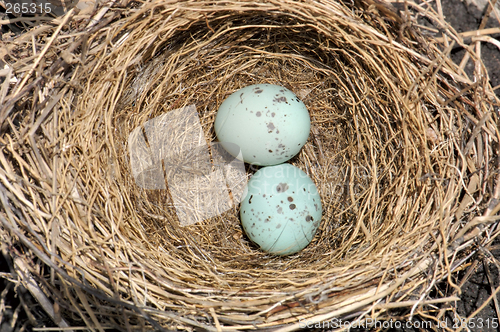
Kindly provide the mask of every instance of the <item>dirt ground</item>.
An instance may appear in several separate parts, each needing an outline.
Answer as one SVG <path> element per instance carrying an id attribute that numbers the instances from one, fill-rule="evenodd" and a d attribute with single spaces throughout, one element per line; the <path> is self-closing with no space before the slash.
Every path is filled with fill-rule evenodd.
<path id="1" fill-rule="evenodd" d="M 441 0 L 443 8 L 443 13 L 447 22 L 451 24 L 457 32 L 473 31 L 478 29 L 484 12 L 473 6 L 467 7 L 465 3 L 459 0 Z M 489 73 L 490 81 L 493 87 L 500 85 L 500 49 L 490 43 L 482 43 L 481 47 L 482 59 Z M 465 53 L 464 49 L 458 48 L 452 51 L 451 57 L 456 63 L 460 63 Z M 485 28 L 490 28 L 499 27 L 500 25 L 496 17 L 492 13 Z M 464 70 L 472 77 L 472 73 L 474 69 L 473 61 L 469 61 Z M 492 35 L 496 40 L 500 40 L 500 35 Z M 500 87 L 495 91 L 500 97 Z"/>
<path id="2" fill-rule="evenodd" d="M 461 301 L 445 306 L 448 310 L 446 315 L 441 318 L 441 322 L 452 329 L 462 320 L 482 306 L 495 288 L 499 287 L 500 279 L 498 265 L 494 263 L 495 259 L 480 253 L 469 263 L 475 265 L 474 273 L 469 278 L 465 277 L 465 270 L 453 276 L 454 283 L 460 284 L 465 279 L 469 279 L 462 285 Z M 27 291 L 21 287 L 14 291 L 14 284 L 7 281 L 10 272 L 8 263 L 1 254 L 0 257 L 0 332 L 18 332 L 24 330 L 32 331 L 33 326 L 29 323 L 28 314 L 32 315 L 31 319 L 43 325 L 52 326 L 46 315 L 41 308 L 37 308 L 37 304 Z M 444 15 L 447 21 L 459 32 L 472 31 L 478 29 L 483 15 L 482 11 L 474 7 L 468 7 L 461 0 L 441 0 Z M 472 321 L 463 326 L 463 330 L 488 332 L 493 331 L 500 331 L 500 308 L 495 308 L 495 302 L 491 301 Z M 489 43 L 482 43 L 482 59 L 488 71 L 492 86 L 499 86 L 495 93 L 500 96 L 500 49 Z M 436 331 L 445 329 L 426 328 L 424 323 L 430 320 L 428 318 L 416 316 L 414 320 L 419 323 L 420 328 L 410 327 L 387 329 L 389 331 L 402 331 L 406 332 L 421 331 Z M 465 53 L 463 49 L 457 48 L 452 51 L 451 56 L 456 63 L 460 63 Z M 500 261 L 500 241 L 496 241 L 496 250 L 491 251 L 497 262 Z M 442 296 L 448 296 L 453 294 L 454 290 L 438 285 Z M 488 22 L 485 28 L 500 27 L 497 19 L 493 16 Z M 474 62 L 470 61 L 464 69 L 471 77 L 474 69 Z M 23 307 L 30 307 L 30 313 L 26 313 Z M 492 35 L 496 40 L 500 41 L 500 35 Z M 500 295 L 496 294 L 499 302 Z M 405 315 L 405 311 L 398 314 Z"/>

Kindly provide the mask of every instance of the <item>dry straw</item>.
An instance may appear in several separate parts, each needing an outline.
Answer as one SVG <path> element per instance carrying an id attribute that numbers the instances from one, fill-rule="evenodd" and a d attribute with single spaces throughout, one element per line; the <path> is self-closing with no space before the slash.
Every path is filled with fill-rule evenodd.
<path id="1" fill-rule="evenodd" d="M 329 1 L 228 1 L 156 1 L 124 3 L 112 2 L 91 17 L 71 10 L 62 18 L 46 22 L 2 42 L 1 53 L 5 66 L 1 92 L 0 181 L 2 251 L 12 258 L 18 281 L 30 290 L 59 327 L 132 330 L 137 328 L 194 329 L 221 331 L 274 327 L 283 332 L 335 318 L 348 320 L 385 319 L 397 308 L 406 308 L 407 318 L 419 313 L 438 321 L 459 290 L 453 274 L 480 250 L 484 251 L 496 236 L 500 198 L 498 104 L 477 51 L 440 20 L 438 13 L 410 2 L 403 15 L 395 14 L 390 6 L 366 0 L 358 3 Z M 302 98 L 311 113 L 312 131 L 306 146 L 291 162 L 306 172 L 319 187 L 324 210 L 320 228 L 312 243 L 303 251 L 288 257 L 273 257 L 258 250 L 243 233 L 236 208 L 192 226 L 180 227 L 168 191 L 139 189 L 131 173 L 127 139 L 133 129 L 168 111 L 195 104 L 207 142 L 215 141 L 213 122 L 218 106 L 233 91 L 256 82 L 284 85 Z M 471 78 L 447 57 L 453 47 L 464 46 L 477 69 Z M 424 35 L 414 24 L 414 15 L 427 16 L 444 35 L 442 44 Z M 435 285 L 444 279 L 452 289 L 444 293 Z"/>

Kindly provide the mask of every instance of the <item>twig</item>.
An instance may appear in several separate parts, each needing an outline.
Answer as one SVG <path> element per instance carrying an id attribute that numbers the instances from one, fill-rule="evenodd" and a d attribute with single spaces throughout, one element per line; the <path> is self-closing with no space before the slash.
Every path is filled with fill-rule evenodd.
<path id="1" fill-rule="evenodd" d="M 470 315 L 466 318 L 465 322 L 466 324 L 460 324 L 460 326 L 458 330 L 455 332 L 459 332 L 461 331 L 463 326 L 466 326 L 469 321 L 473 318 L 485 308 L 500 291 L 500 286 L 496 288 L 488 298 L 489 299 L 486 299 L 482 305 L 478 308 Z"/>
<path id="2" fill-rule="evenodd" d="M 87 32 L 88 31 L 94 27 L 106 13 L 114 4 L 117 0 L 111 0 L 110 3 L 100 9 L 98 13 L 93 17 L 90 20 L 90 21 L 86 27 Z"/>
<path id="3" fill-rule="evenodd" d="M 485 258 L 483 261 L 483 265 L 490 287 L 491 293 L 494 293 L 494 284 L 493 279 L 490 272 L 489 263 L 488 263 Z M 494 295 L 493 300 L 494 304 L 497 318 L 498 319 L 500 320 L 500 308 L 497 297 L 495 296 Z"/>
<path id="4" fill-rule="evenodd" d="M 86 326 L 82 326 L 78 327 L 65 328 L 41 327 L 33 327 L 32 330 L 35 331 L 45 332 L 58 331 L 69 331 L 74 330 L 72 331 L 85 330 L 90 330 L 88 329 L 92 327 Z M 115 329 L 115 327 L 102 326 L 101 328 L 105 330 L 108 329 Z"/>
<path id="5" fill-rule="evenodd" d="M 42 60 L 52 44 L 56 39 L 58 35 L 64 26 L 70 19 L 73 15 L 74 11 L 73 7 L 64 17 L 62 21 L 47 43 L 43 49 L 40 53 L 27 74 L 25 75 L 23 80 L 16 90 L 13 95 L 17 95 L 22 88 L 23 88 L 27 81 L 29 79 L 36 68 Z"/>
<path id="6" fill-rule="evenodd" d="M 59 322 L 56 321 L 53 305 L 47 297 L 39 287 L 34 279 L 29 272 L 27 264 L 19 256 L 14 259 L 14 266 L 16 267 L 16 271 L 17 275 L 21 278 L 23 284 L 37 300 L 44 310 L 59 327 L 67 329 L 67 331 L 73 331 L 65 320 L 61 318 Z"/>
<path id="7" fill-rule="evenodd" d="M 490 43 L 497 47 L 500 51 L 500 42 L 497 40 L 489 36 L 478 36 L 476 37 L 472 37 L 472 42 L 481 41 Z"/>
<path id="8" fill-rule="evenodd" d="M 217 332 L 222 332 L 222 329 L 220 323 L 213 307 L 210 307 L 209 309 L 211 314 L 214 319 L 215 325 L 217 329 Z"/>
<path id="9" fill-rule="evenodd" d="M 455 301 L 460 301 L 460 298 L 456 296 L 449 296 L 451 297 L 440 298 L 429 300 L 420 301 L 418 300 L 406 301 L 398 302 L 383 304 L 378 304 L 373 308 L 376 309 L 387 309 L 396 308 L 407 307 L 417 305 L 422 305 L 433 304 L 450 302 Z"/>
<path id="10" fill-rule="evenodd" d="M 486 29 L 483 29 L 470 31 L 459 33 L 458 35 L 463 38 L 481 36 L 483 36 L 495 34 L 499 34 L 500 32 L 500 28 L 490 28 Z M 433 39 L 440 43 L 444 42 L 444 37 L 437 37 Z"/>
<path id="11" fill-rule="evenodd" d="M 119 300 L 110 297 L 98 290 L 94 288 L 84 284 L 78 280 L 70 276 L 53 262 L 49 257 L 40 250 L 17 229 L 12 225 L 0 214 L 0 221 L 9 231 L 13 233 L 28 247 L 35 252 L 36 256 L 40 259 L 47 265 L 54 269 L 67 281 L 91 293 L 96 297 L 113 303 L 117 305 L 121 305 L 125 307 L 138 312 L 143 317 L 158 331 L 166 331 L 157 322 L 153 320 L 140 308 L 132 304 Z M 53 317 L 53 308 L 49 301 L 43 292 L 40 289 L 42 301 L 46 299 L 45 305 L 48 306 L 48 310 L 52 313 L 51 317 Z M 27 269 L 27 266 L 24 262 L 20 260 L 20 264 Z M 31 278 L 32 283 L 37 287 L 33 279 Z"/>

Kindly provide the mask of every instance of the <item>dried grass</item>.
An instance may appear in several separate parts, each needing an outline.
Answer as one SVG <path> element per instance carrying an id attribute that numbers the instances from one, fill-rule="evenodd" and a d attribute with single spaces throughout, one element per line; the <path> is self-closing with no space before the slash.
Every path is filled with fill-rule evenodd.
<path id="1" fill-rule="evenodd" d="M 70 11 L 63 19 L 50 22 L 3 43 L 1 54 L 10 67 L 1 89 L 0 182 L 2 242 L 38 282 L 38 290 L 58 305 L 51 317 L 72 317 L 72 322 L 97 329 L 116 327 L 124 330 L 145 327 L 220 330 L 280 327 L 280 331 L 296 330 L 302 322 L 326 321 L 334 317 L 348 319 L 385 318 L 389 309 L 412 306 L 412 314 L 457 297 L 431 299 L 430 294 L 437 282 L 445 279 L 456 288 L 452 275 L 477 250 L 475 245 L 489 243 L 498 235 L 500 176 L 498 169 L 499 130 L 498 103 L 479 58 L 457 33 L 445 27 L 445 45 L 422 35 L 407 17 L 394 14 L 389 6 L 366 0 L 355 5 L 333 1 L 299 2 L 289 1 L 195 1 L 191 2 L 167 1 L 136 3 L 125 9 L 117 6 L 100 11 L 96 22 Z M 214 141 L 213 121 L 219 104 L 231 93 L 244 86 L 263 82 L 283 85 L 302 97 L 312 116 L 312 133 L 302 152 L 290 161 L 305 171 L 318 186 L 325 211 L 320 228 L 312 243 L 298 254 L 279 258 L 259 251 L 242 233 L 237 208 L 193 226 L 179 227 L 168 191 L 138 189 L 131 174 L 126 138 L 134 128 L 163 113 L 195 103 L 208 142 Z M 455 43 L 466 47 L 478 65 L 473 80 L 447 57 Z M 439 21 L 436 13 L 426 12 L 428 16 Z M 9 83 L 15 74 L 18 83 Z"/>

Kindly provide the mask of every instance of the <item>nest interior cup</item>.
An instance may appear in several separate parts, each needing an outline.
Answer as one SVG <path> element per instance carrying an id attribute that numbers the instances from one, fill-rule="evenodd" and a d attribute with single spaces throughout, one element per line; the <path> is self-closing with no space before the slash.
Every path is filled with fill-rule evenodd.
<path id="1" fill-rule="evenodd" d="M 274 1 L 179 2 L 175 1 L 147 2 L 129 10 L 128 14 L 110 16 L 110 23 L 80 34 L 84 45 L 73 59 L 66 52 L 63 65 L 58 69 L 59 47 L 49 47 L 45 71 L 53 76 L 44 82 L 52 91 L 45 103 L 27 95 L 40 81 L 25 89 L 22 109 L 14 92 L 2 115 L 2 185 L 9 194 L 3 195 L 5 243 L 19 241 L 41 260 L 29 269 L 53 294 L 67 323 L 118 327 L 150 325 L 157 327 L 219 330 L 223 327 L 299 329 L 304 320 L 313 322 L 349 315 L 352 319 L 381 299 L 398 302 L 421 297 L 435 280 L 445 277 L 469 249 L 467 232 L 477 225 L 495 222 L 496 207 L 489 204 L 496 197 L 493 189 L 492 155 L 498 144 L 498 115 L 492 107 L 496 99 L 484 79 L 472 88 L 483 87 L 481 101 L 459 91 L 471 83 L 435 44 L 429 44 L 418 31 L 403 28 L 402 19 L 385 6 L 363 1 L 355 5 L 326 0 L 314 2 Z M 264 253 L 242 231 L 237 203 L 193 225 L 181 226 L 173 201 L 176 169 L 195 170 L 181 141 L 165 146 L 174 165 L 159 164 L 164 183 L 152 189 L 138 186 L 131 167 L 130 135 L 137 127 L 142 135 L 148 121 L 193 104 L 201 127 L 199 138 L 208 144 L 216 140 L 213 126 L 218 106 L 233 92 L 250 84 L 278 84 L 294 92 L 306 105 L 311 117 L 311 135 L 301 151 L 289 162 L 306 172 L 319 189 L 323 208 L 322 222 L 312 242 L 298 253 L 283 258 Z M 384 317 L 385 307 L 372 307 L 372 315 Z M 41 264 L 51 272 L 34 274 L 36 264 Z M 186 206 L 197 206 L 186 193 Z M 247 165 L 248 176 L 258 169 Z M 432 269 L 432 281 L 425 274 Z"/>

